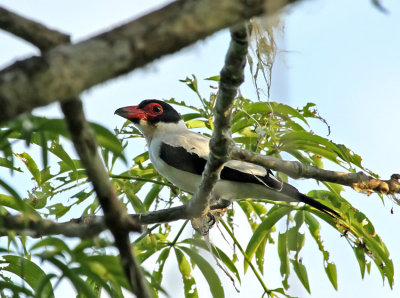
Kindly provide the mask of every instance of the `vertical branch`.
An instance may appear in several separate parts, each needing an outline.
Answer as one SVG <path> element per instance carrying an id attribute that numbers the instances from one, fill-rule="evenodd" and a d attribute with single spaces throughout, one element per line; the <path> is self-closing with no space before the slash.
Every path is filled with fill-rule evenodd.
<path id="1" fill-rule="evenodd" d="M 89 179 L 92 183 L 105 216 L 105 223 L 112 233 L 115 239 L 115 244 L 119 250 L 123 268 L 134 293 L 139 297 L 151 297 L 150 293 L 140 267 L 136 260 L 131 247 L 129 236 L 129 231 L 140 231 L 141 227 L 126 211 L 118 199 L 100 158 L 98 152 L 96 138 L 85 118 L 85 117 L 80 99 L 76 98 L 61 102 L 61 107 L 63 111 L 73 142 L 81 161 L 85 168 Z M 39 48 L 43 52 L 63 43 L 69 43 L 69 37 L 66 35 L 48 28 L 38 23 L 20 16 L 0 7 L 0 27 L 30 42 Z"/>
<path id="2" fill-rule="evenodd" d="M 210 153 L 202 178 L 199 188 L 191 200 L 187 203 L 186 208 L 187 213 L 194 217 L 204 215 L 208 207 L 211 193 L 219 177 L 223 165 L 229 160 L 233 145 L 231 137 L 231 114 L 233 103 L 239 87 L 244 80 L 244 69 L 248 48 L 249 30 L 246 24 L 241 24 L 231 28 L 231 42 L 225 60 L 225 64 L 220 74 L 220 78 L 219 89 L 215 106 L 214 129 L 210 144 Z"/>
<path id="3" fill-rule="evenodd" d="M 61 103 L 61 107 L 64 114 L 74 144 L 81 161 L 85 168 L 89 179 L 92 183 L 105 216 L 105 223 L 112 233 L 115 240 L 115 244 L 119 250 L 122 265 L 126 275 L 134 293 L 139 297 L 151 297 L 150 293 L 140 267 L 135 257 L 130 243 L 129 234 L 130 231 L 140 231 L 140 226 L 128 214 L 118 199 L 103 165 L 98 153 L 96 138 L 85 117 L 80 99 L 71 99 Z"/>

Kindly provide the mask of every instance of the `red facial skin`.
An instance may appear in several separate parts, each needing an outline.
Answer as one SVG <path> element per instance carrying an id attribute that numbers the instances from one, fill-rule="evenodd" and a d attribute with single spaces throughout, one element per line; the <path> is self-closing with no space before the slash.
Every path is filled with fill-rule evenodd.
<path id="1" fill-rule="evenodd" d="M 152 103 L 148 104 L 143 108 L 142 109 L 137 106 L 131 106 L 123 107 L 117 110 L 115 113 L 127 119 L 135 122 L 136 119 L 136 121 L 145 120 L 145 121 L 149 119 L 157 116 L 163 113 L 163 109 L 161 105 L 157 103 Z"/>

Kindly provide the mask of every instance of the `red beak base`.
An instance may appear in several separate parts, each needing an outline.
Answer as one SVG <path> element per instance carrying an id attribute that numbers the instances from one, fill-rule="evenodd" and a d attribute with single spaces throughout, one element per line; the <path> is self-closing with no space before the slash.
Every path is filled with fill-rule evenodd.
<path id="1" fill-rule="evenodd" d="M 123 107 L 116 110 L 114 113 L 133 122 L 139 123 L 138 122 L 142 119 L 147 119 L 147 114 L 137 106 L 126 106 L 128 107 Z"/>

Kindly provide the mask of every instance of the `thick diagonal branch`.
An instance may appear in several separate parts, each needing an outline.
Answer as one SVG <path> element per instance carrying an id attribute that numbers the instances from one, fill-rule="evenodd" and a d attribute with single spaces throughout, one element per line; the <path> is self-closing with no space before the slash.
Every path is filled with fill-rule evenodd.
<path id="1" fill-rule="evenodd" d="M 217 97 L 215 106 L 214 129 L 210 143 L 210 154 L 204 170 L 199 188 L 193 197 L 187 204 L 187 212 L 195 217 L 203 215 L 208 209 L 211 193 L 218 179 L 223 166 L 230 158 L 230 154 L 232 149 L 231 128 L 231 114 L 233 103 L 239 87 L 244 80 L 244 69 L 248 47 L 248 40 L 249 36 L 247 27 L 244 23 L 231 29 L 231 42 L 226 56 L 225 63 L 220 75 L 219 91 Z"/>
<path id="2" fill-rule="evenodd" d="M 69 36 L 54 30 L 48 28 L 37 22 L 28 19 L 18 15 L 1 7 L 0 8 L 0 28 L 13 34 L 27 41 L 36 46 L 43 52 L 48 50 L 52 48 L 57 45 L 70 42 L 70 38 Z"/>
<path id="3" fill-rule="evenodd" d="M 151 297 L 139 265 L 133 253 L 129 237 L 129 231 L 140 231 L 140 227 L 134 219 L 128 215 L 126 211 L 118 199 L 100 157 L 98 153 L 98 149 L 95 135 L 87 122 L 84 115 L 81 101 L 78 99 L 72 99 L 63 102 L 61 106 L 74 144 L 81 161 L 85 168 L 89 179 L 92 183 L 105 216 L 105 223 L 112 233 L 114 237 L 116 247 L 119 249 L 122 265 L 134 292 L 137 296 L 144 297 Z"/>
<path id="4" fill-rule="evenodd" d="M 132 288 L 133 292 L 139 297 L 151 297 L 140 267 L 134 256 L 129 237 L 129 231 L 140 231 L 141 227 L 126 211 L 118 199 L 110 181 L 109 177 L 99 156 L 96 138 L 85 118 L 81 102 L 78 97 L 62 102 L 62 107 L 71 136 L 81 161 L 85 168 L 88 176 L 93 185 L 105 216 L 104 222 L 97 222 L 89 225 L 89 229 L 84 227 L 79 227 L 74 223 L 63 225 L 35 218 L 26 219 L 22 216 L 16 217 L 8 216 L 3 219 L 3 226 L 11 225 L 21 229 L 21 224 L 28 224 L 37 234 L 44 233 L 58 233 L 62 232 L 69 236 L 74 235 L 81 237 L 88 237 L 102 231 L 105 227 L 109 228 L 115 239 L 115 243 L 120 252 L 122 265 Z M 43 51 L 47 50 L 61 43 L 68 42 L 69 38 L 65 35 L 49 29 L 37 23 L 0 8 L 0 21 L 5 29 L 23 38 L 37 46 Z"/>
<path id="5" fill-rule="evenodd" d="M 259 15 L 276 13 L 279 9 L 296 0 L 205 0 L 201 1 L 193 0 L 175 1 L 159 10 L 92 38 L 73 45 L 61 45 L 43 54 L 39 57 L 33 57 L 13 64 L 0 72 L 0 123 L 14 118 L 20 114 L 53 102 L 77 97 L 83 91 L 93 86 L 143 66 L 167 54 L 173 53 L 198 41 L 207 37 L 215 32 Z"/>

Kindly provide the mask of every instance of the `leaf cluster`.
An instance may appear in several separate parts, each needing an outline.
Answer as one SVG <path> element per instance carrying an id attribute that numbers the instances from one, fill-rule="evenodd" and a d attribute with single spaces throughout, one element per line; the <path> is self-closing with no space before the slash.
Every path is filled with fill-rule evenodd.
<path id="1" fill-rule="evenodd" d="M 371 271 L 371 264 L 375 264 L 383 279 L 393 286 L 393 265 L 386 247 L 369 219 L 346 200 L 343 187 L 329 183 L 320 183 L 317 189 L 309 191 L 308 195 L 336 210 L 343 216 L 338 220 L 308 206 L 265 200 L 244 200 L 234 204 L 220 222 L 221 232 L 232 247 L 229 251 L 206 241 L 198 235 L 187 238 L 183 236 L 188 223 L 158 224 L 148 227 L 144 234 L 132 240 L 137 257 L 145 269 L 148 282 L 155 296 L 161 293 L 171 293 L 163 273 L 166 266 L 173 265 L 182 279 L 182 290 L 186 297 L 198 297 L 198 276 L 203 274 L 213 297 L 224 297 L 223 275 L 240 284 L 244 274 L 250 269 L 255 275 L 262 289 L 270 296 L 288 296 L 289 276 L 294 274 L 309 293 L 312 288 L 312 279 L 308 277 L 303 251 L 306 241 L 314 241 L 318 249 L 322 266 L 327 277 L 336 290 L 339 286 L 337 280 L 338 270 L 324 242 L 322 229 L 333 229 L 346 239 L 359 265 L 362 278 Z M 4 192 L 0 194 L 0 215 L 21 213 L 21 214 L 57 220 L 99 213 L 100 209 L 84 169 L 69 149 L 69 136 L 63 119 L 51 119 L 27 115 L 16 120 L 0 130 L 0 166 L 12 176 L 24 175 L 30 178 L 34 186 L 23 195 L 17 192 L 8 179 L 0 180 Z M 129 287 L 106 232 L 93 239 L 86 239 L 78 242 L 60 237 L 46 236 L 38 240 L 3 229 L 0 222 L 0 227 L 3 237 L 1 243 L 0 293 L 4 296 L 21 295 L 51 297 L 63 279 L 68 279 L 81 297 L 99 297 L 103 290 L 113 297 L 122 297 Z M 297 109 L 281 103 L 254 101 L 241 96 L 236 99 L 232 119 L 233 140 L 242 148 L 278 158 L 289 158 L 318 167 L 335 165 L 351 172 L 362 171 L 375 175 L 362 165 L 361 157 L 342 144 L 338 144 L 313 132 L 312 127 L 316 122 L 327 125 L 319 115 L 313 102 Z M 180 191 L 158 174 L 150 163 L 147 152 L 140 153 L 128 161 L 130 168 L 126 169 L 125 147 L 135 142 L 132 138 L 142 138 L 141 133 L 127 122 L 113 133 L 98 124 L 91 124 L 96 133 L 104 163 L 120 199 L 131 213 L 141 213 L 169 207 L 190 199 L 190 195 Z M 217 93 L 217 88 L 211 85 L 211 94 L 206 98 L 201 95 L 197 78 L 193 76 L 182 81 L 197 95 L 199 106 L 193 106 L 176 99 L 169 99 L 169 103 L 183 107 L 189 112 L 182 115 L 188 127 L 210 136 L 213 126 L 213 109 Z M 279 273 L 282 279 L 282 287 L 270 289 L 264 277 L 267 247 L 275 247 L 275 255 L 280 261 Z M 251 233 L 245 242 L 238 240 L 237 218 L 239 213 L 245 216 Z M 288 182 L 288 177 L 280 172 L 277 178 Z M 213 85 L 220 77 L 205 79 Z M 20 152 L 21 143 L 29 146 L 28 150 Z M 210 261 L 209 254 L 215 259 Z M 216 269 L 215 262 L 221 269 Z"/>

